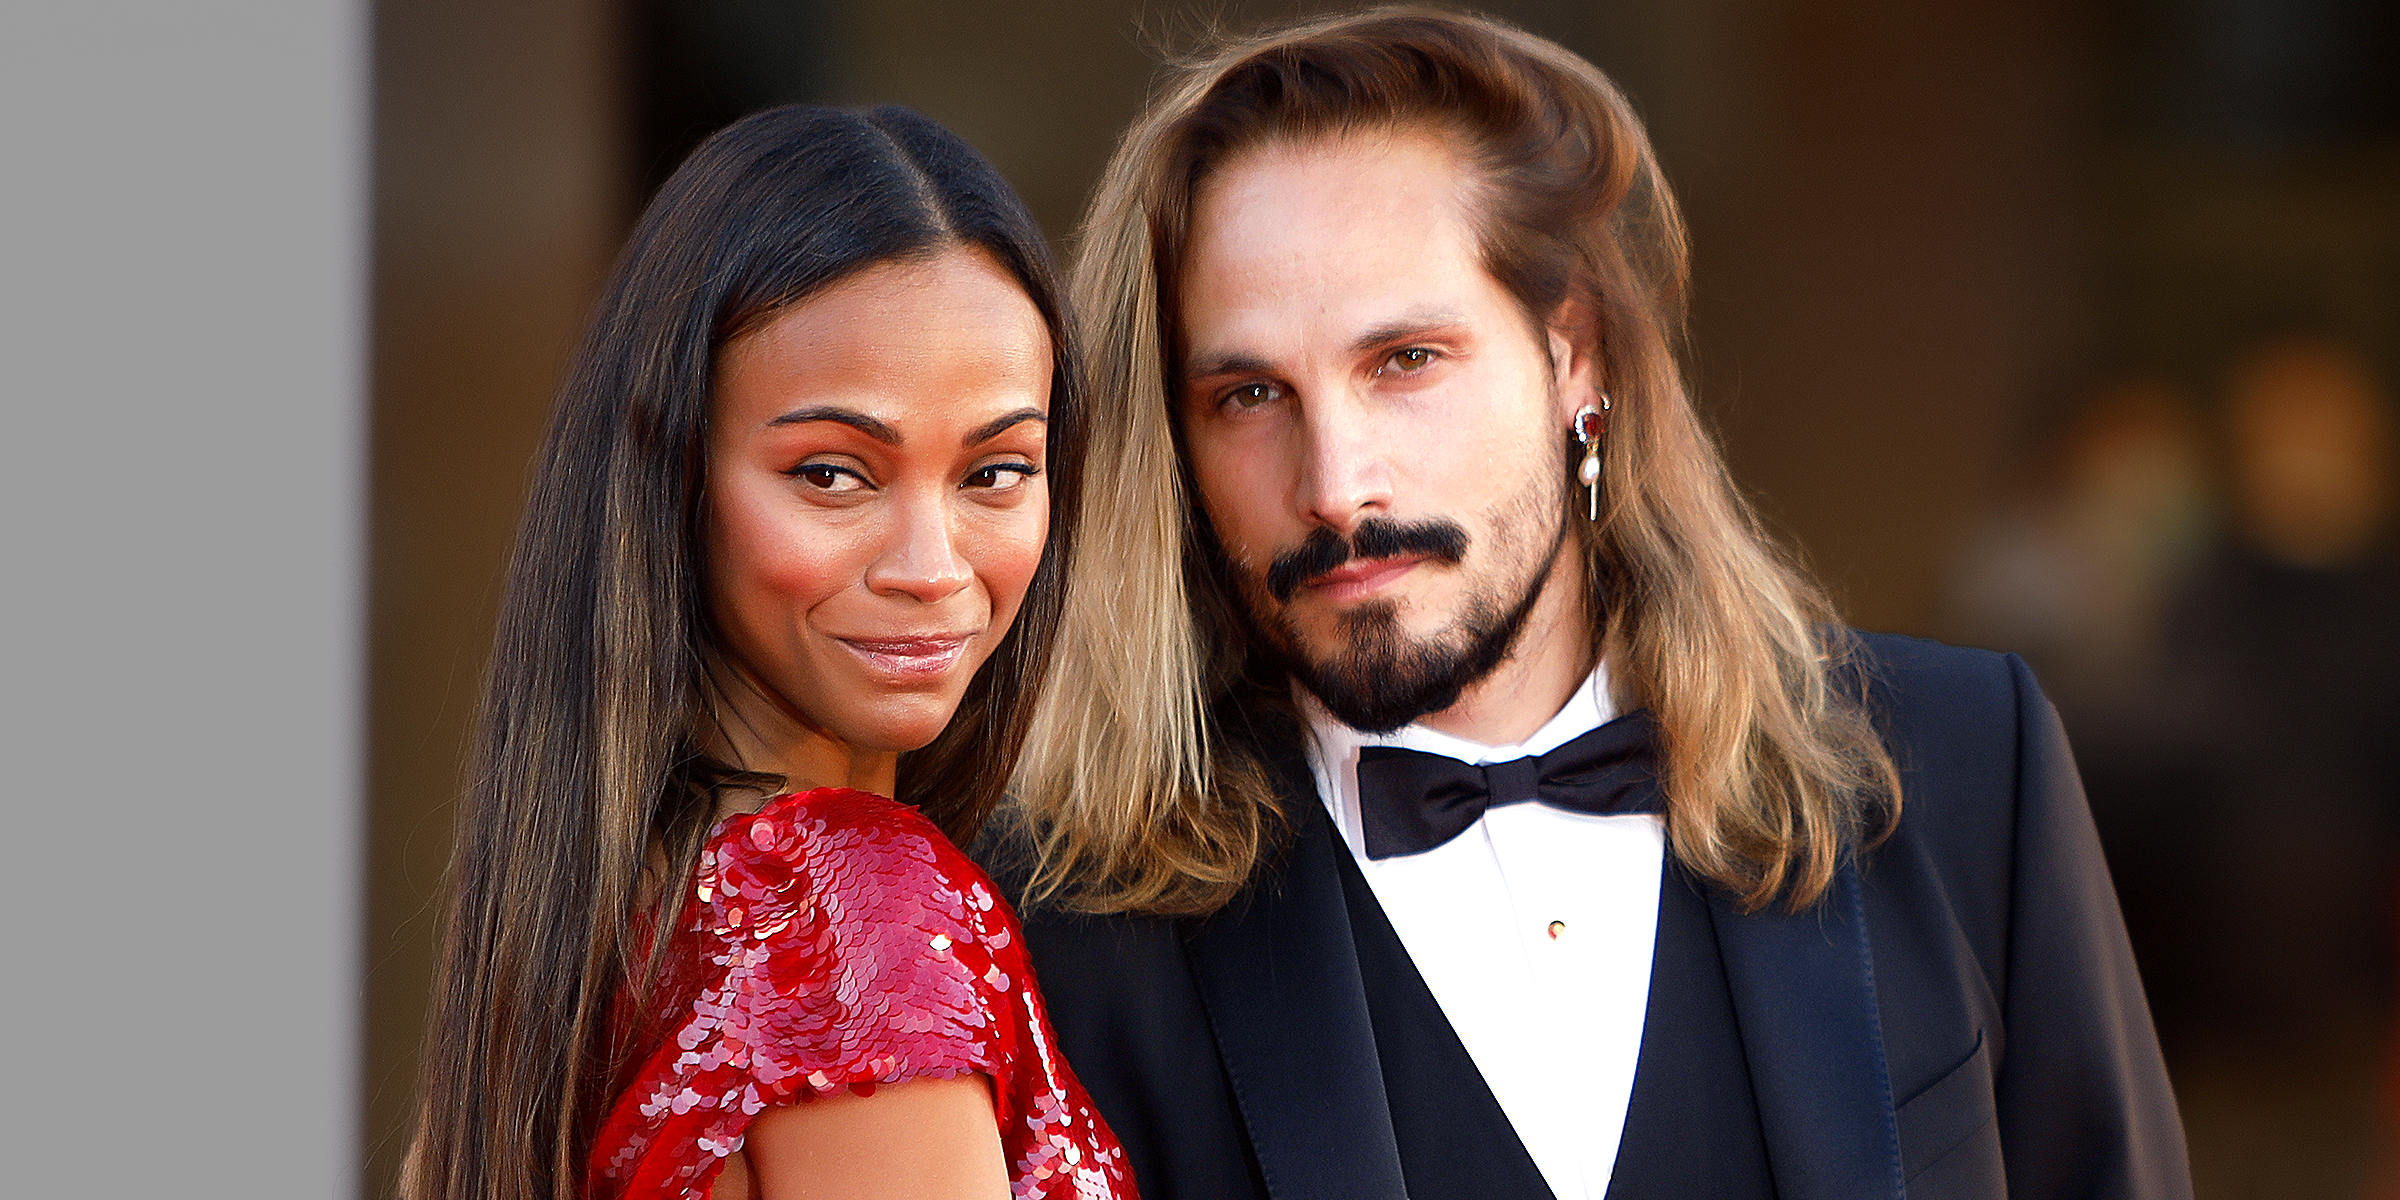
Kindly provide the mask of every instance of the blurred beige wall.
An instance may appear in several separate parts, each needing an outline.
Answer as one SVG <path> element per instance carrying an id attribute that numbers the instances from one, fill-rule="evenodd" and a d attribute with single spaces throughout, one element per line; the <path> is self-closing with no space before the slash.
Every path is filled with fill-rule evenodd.
<path id="1" fill-rule="evenodd" d="M 1856 625 L 1921 634 L 1937 632 L 1946 574 L 1957 538 L 1994 502 L 2009 468 L 2008 449 L 2053 376 L 2082 350 L 2094 305 L 2078 179 L 2087 114 L 2080 111 L 2067 17 L 2049 0 L 1969 0 L 1928 6 L 1896 0 L 1766 0 L 1752 4 L 1723 75 L 1744 88 L 1727 135 L 1682 157 L 1696 251 L 1695 325 L 1703 398 L 1719 415 L 1733 469 L 1777 527 L 1800 545 Z"/>
<path id="2" fill-rule="evenodd" d="M 362 1194 L 386 1196 L 406 1137 L 416 1051 L 434 955 L 434 903 L 448 851 L 451 803 L 525 473 L 563 364 L 619 237 L 624 209 L 615 5 L 598 0 L 387 0 L 377 6 L 369 784 Z"/>

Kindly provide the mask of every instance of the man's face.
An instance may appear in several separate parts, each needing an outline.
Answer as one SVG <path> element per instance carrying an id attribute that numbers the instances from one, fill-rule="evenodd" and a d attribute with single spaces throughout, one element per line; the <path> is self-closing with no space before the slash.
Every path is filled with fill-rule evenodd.
<path id="1" fill-rule="evenodd" d="M 1475 182 L 1445 141 L 1431 133 L 1395 132 L 1263 145 L 1228 160 L 1199 188 L 1178 296 L 1183 347 L 1177 406 L 1203 504 L 1256 621 L 1301 679 L 1336 716 L 1361 729 L 1389 729 L 1442 708 L 1503 660 L 1562 552 L 1567 427 L 1591 389 L 1589 361 L 1556 332 L 1535 325 L 1482 265 L 1469 206 Z"/>

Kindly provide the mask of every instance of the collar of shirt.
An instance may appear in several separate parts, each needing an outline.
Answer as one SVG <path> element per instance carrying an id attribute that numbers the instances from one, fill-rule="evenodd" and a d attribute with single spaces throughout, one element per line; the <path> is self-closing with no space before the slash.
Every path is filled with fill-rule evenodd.
<path id="1" fill-rule="evenodd" d="M 1610 694 L 1607 664 L 1603 659 L 1567 699 L 1559 711 L 1524 741 L 1510 745 L 1489 746 L 1414 723 L 1385 734 L 1365 734 L 1332 717 L 1316 699 L 1295 683 L 1295 692 L 1309 732 L 1309 758 L 1320 796 L 1351 852 L 1364 859 L 1364 836 L 1356 769 L 1361 747 L 1390 746 L 1442 755 L 1478 766 L 1546 753 L 1614 718 L 1618 714 Z"/>

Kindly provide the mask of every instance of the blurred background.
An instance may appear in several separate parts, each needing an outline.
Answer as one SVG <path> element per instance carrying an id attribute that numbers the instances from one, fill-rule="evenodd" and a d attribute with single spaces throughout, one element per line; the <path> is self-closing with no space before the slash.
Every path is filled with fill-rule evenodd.
<path id="1" fill-rule="evenodd" d="M 2181 1096 L 2203 1198 L 2398 1196 L 2393 986 L 2400 850 L 2400 567 L 2394 559 L 2395 367 L 2400 365 L 2400 6 L 2375 0 L 1528 0 L 1482 6 L 1579 51 L 1619 79 L 1644 114 L 1690 215 L 1696 250 L 1695 377 L 1741 481 L 1863 625 L 2023 652 L 2045 680 L 2076 740 Z M 953 126 L 994 159 L 1065 248 L 1088 185 L 1165 58 L 1216 28 L 1244 29 L 1321 5 L 1120 0 L 384 0 L 373 5 L 373 233 L 363 1026 L 359 1103 L 364 1195 L 385 1196 L 403 1144 L 458 764 L 527 461 L 584 310 L 645 195 L 701 135 L 772 102 L 905 103 Z"/>

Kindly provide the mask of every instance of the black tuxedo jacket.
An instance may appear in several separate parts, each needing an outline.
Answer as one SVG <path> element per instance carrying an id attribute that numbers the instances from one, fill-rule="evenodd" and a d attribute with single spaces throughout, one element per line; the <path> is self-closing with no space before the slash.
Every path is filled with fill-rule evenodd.
<path id="1" fill-rule="evenodd" d="M 1744 914 L 1719 890 L 1707 897 L 1775 1192 L 1783 1200 L 2189 1196 L 2179 1120 L 2081 787 L 2055 715 L 2018 659 L 1908 639 L 1862 634 L 1869 701 L 1903 774 L 1904 813 L 1892 835 L 1843 871 L 1831 893 L 1809 911 Z M 1395 1114 L 1385 1088 L 1333 839 L 1293 730 L 1273 752 L 1297 835 L 1227 908 L 1208 918 L 1095 917 L 1034 908 L 1020 914 L 1063 1052 L 1123 1142 L 1146 1200 L 1259 1197 L 1275 1200 L 1403 1200 L 1396 1128 L 1439 1127 L 1423 1113 Z M 1015 856 L 1004 837 L 983 846 L 1005 881 Z"/>

